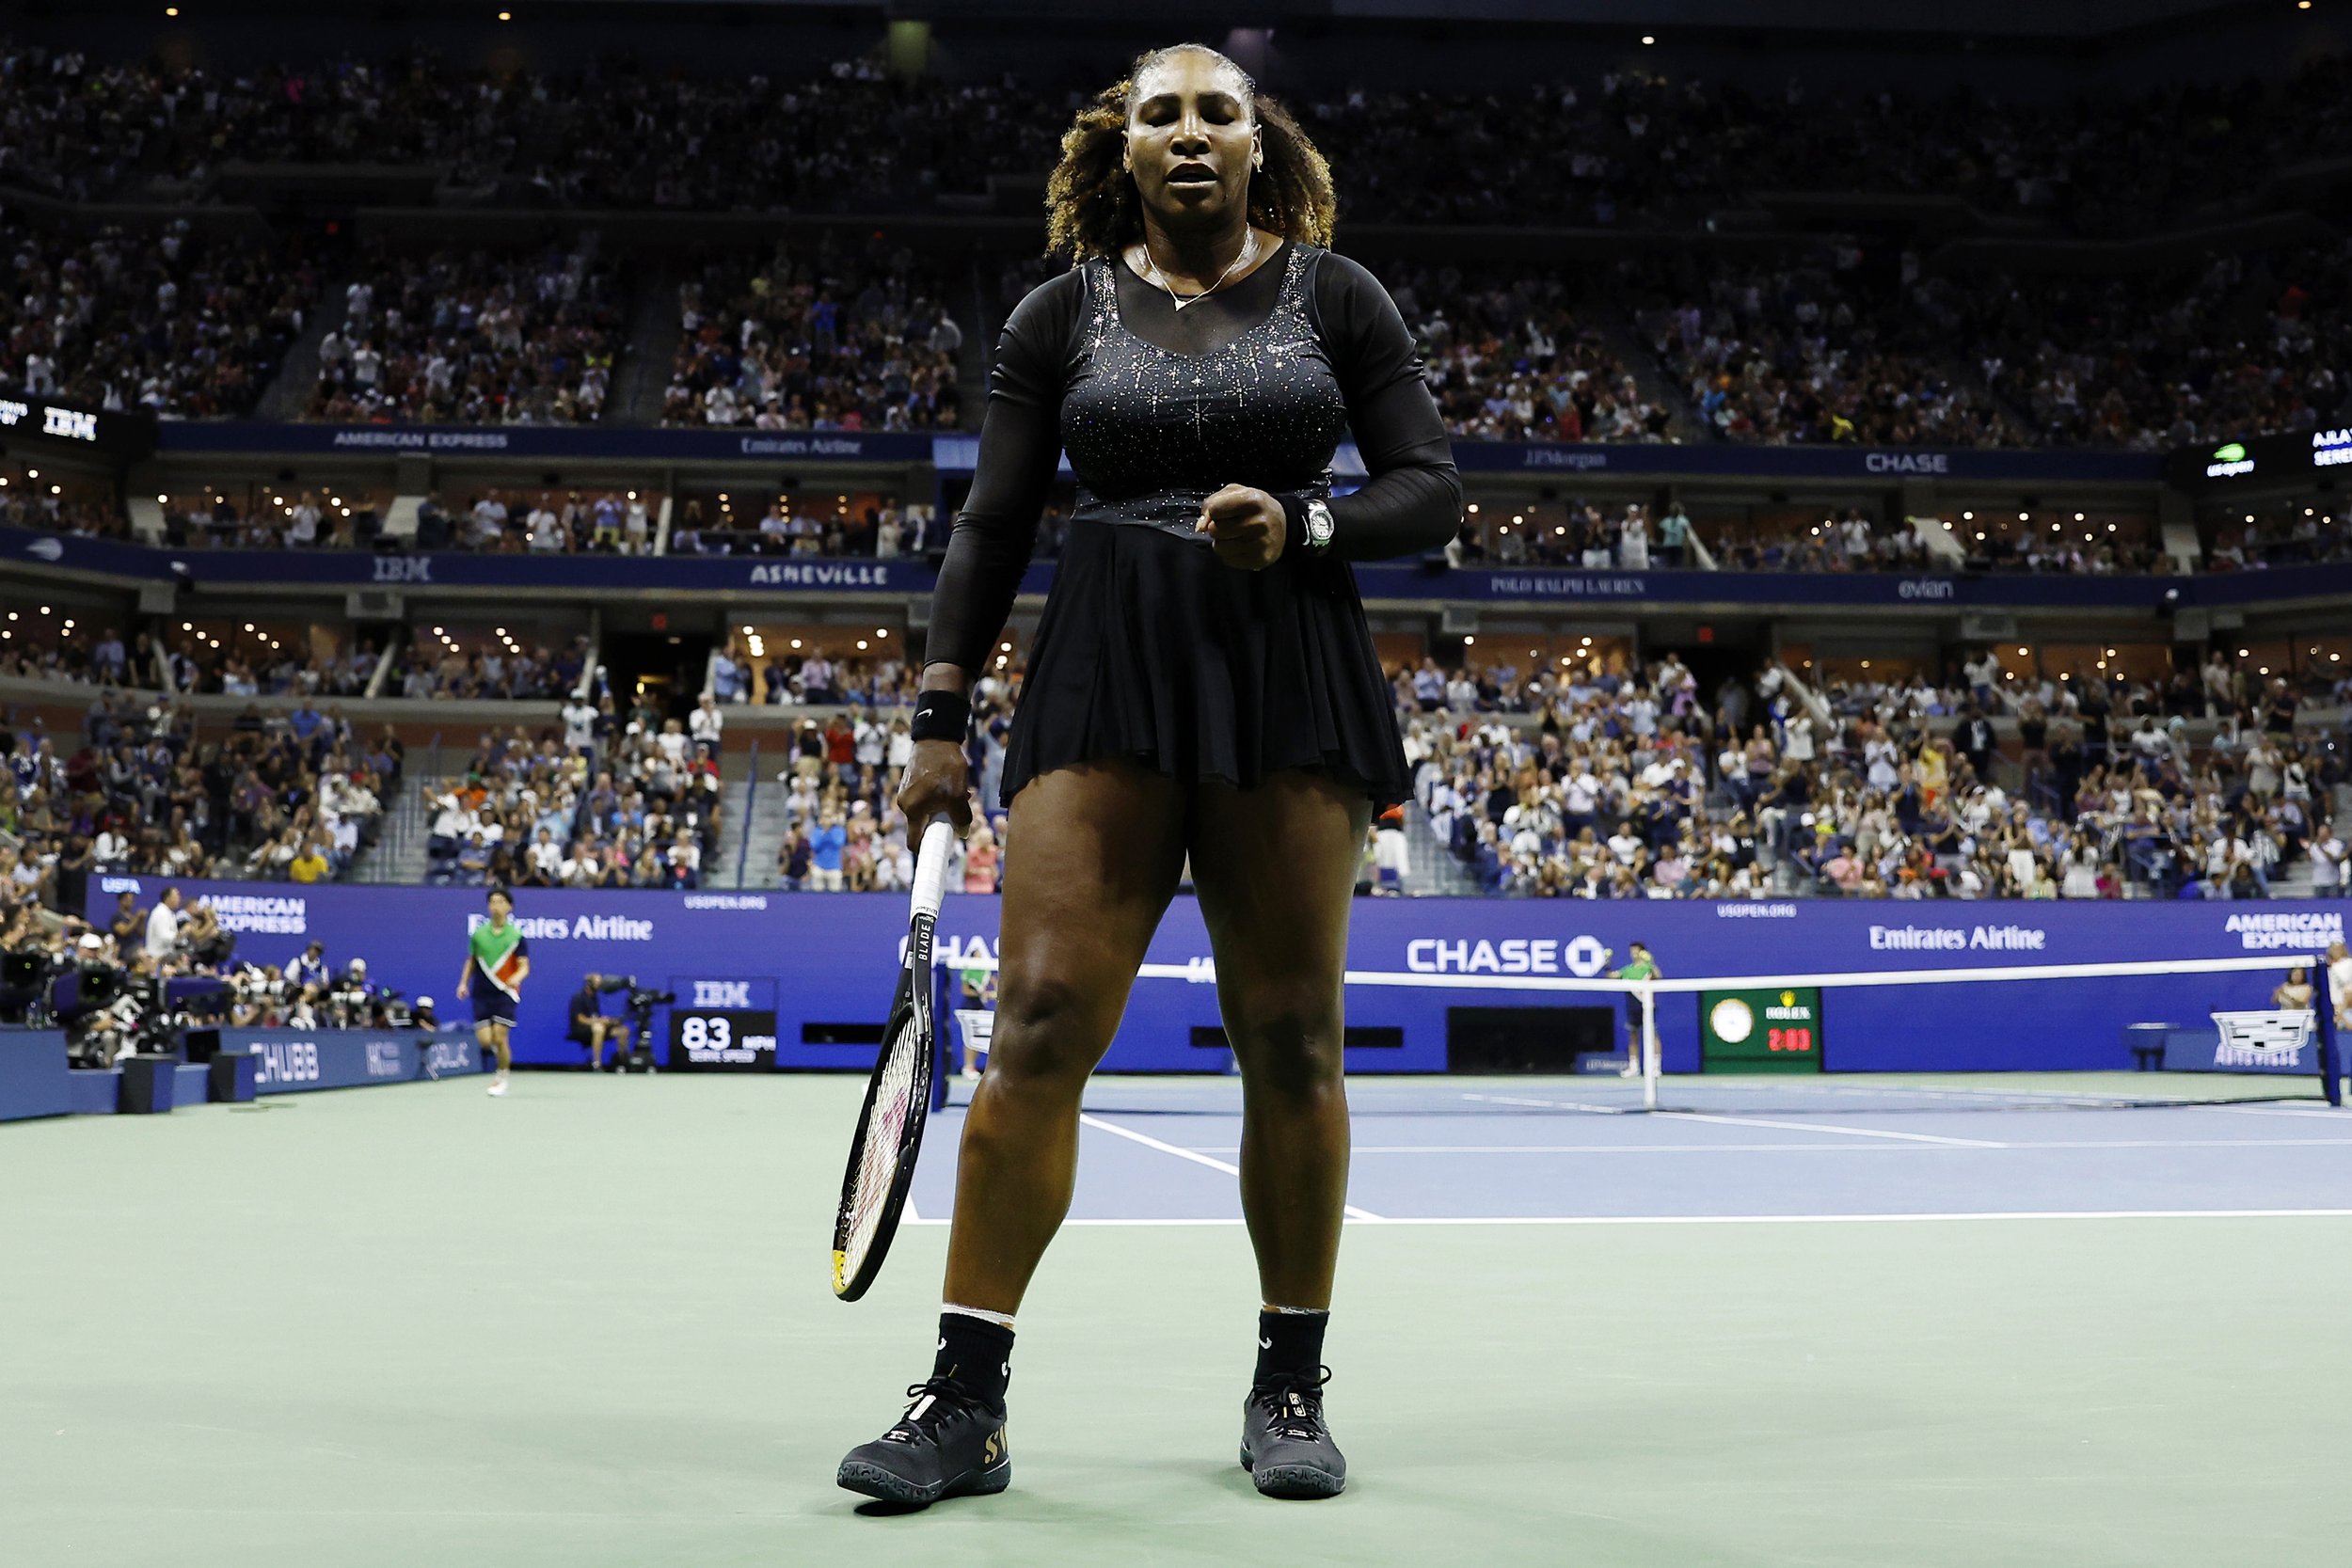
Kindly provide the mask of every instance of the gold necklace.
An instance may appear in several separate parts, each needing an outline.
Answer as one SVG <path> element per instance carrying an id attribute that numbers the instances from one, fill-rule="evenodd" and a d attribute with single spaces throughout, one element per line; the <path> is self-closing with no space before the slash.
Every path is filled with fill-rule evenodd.
<path id="1" fill-rule="evenodd" d="M 1254 228 L 1247 229 L 1245 245 L 1216 281 L 1206 289 L 1191 296 L 1179 296 L 1163 276 L 1149 249 L 1148 243 L 1140 243 L 1150 270 L 1150 279 L 1169 295 L 1174 309 L 1178 311 L 1215 292 L 1222 286 L 1239 265 L 1257 255 L 1258 244 Z"/>

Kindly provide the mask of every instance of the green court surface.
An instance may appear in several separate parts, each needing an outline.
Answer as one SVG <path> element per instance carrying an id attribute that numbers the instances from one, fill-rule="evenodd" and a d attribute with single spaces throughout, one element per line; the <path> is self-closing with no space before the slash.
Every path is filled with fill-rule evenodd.
<path id="1" fill-rule="evenodd" d="M 829 1220 L 859 1083 L 844 1078 L 601 1080 L 529 1074 L 501 1101 L 475 1081 L 291 1097 L 268 1106 L 0 1127 L 0 1561 L 14 1565 L 688 1565 L 837 1563 L 1453 1563 L 1940 1565 L 2341 1564 L 2352 1560 L 2352 1218 L 2326 1216 L 1354 1227 L 1344 1252 L 1328 1409 L 1354 1469 L 1346 1496 L 1316 1505 L 1261 1500 L 1233 1459 L 1256 1303 L 1245 1234 L 1232 1225 L 1088 1225 L 1062 1235 L 1023 1312 L 1012 1394 L 1013 1491 L 904 1517 L 863 1518 L 831 1480 L 839 1453 L 882 1429 L 929 1364 L 944 1227 L 911 1227 L 870 1298 L 844 1307 L 828 1291 Z M 1613 1161 L 1603 1178 L 1636 1181 L 1643 1161 Z"/>

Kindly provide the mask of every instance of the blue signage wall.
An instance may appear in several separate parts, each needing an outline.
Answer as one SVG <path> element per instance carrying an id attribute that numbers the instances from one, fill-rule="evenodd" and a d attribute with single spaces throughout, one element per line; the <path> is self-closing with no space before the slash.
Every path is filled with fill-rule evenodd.
<path id="1" fill-rule="evenodd" d="M 1579 900 L 1364 899 L 1354 905 L 1350 968 L 1442 976 L 1597 975 L 1641 939 L 1674 977 L 1740 976 L 2317 953 L 2343 936 L 2351 903 L 2271 901 L 2118 904 L 1807 901 L 1732 904 Z M 522 892 L 516 904 L 533 960 L 513 1043 L 522 1062 L 579 1064 L 583 1053 L 564 1038 L 566 1002 L 589 971 L 678 991 L 681 1006 L 732 1006 L 749 981 L 774 1003 L 778 1067 L 851 1069 L 871 1065 L 872 1045 L 824 1043 L 826 1036 L 882 1022 L 893 987 L 906 905 L 898 895 L 762 893 Z M 2122 1031 L 2130 1022 L 2203 1025 L 2213 1010 L 2265 1006 L 2277 973 L 1832 990 L 1823 1001 L 1827 1065 L 1834 1070 L 2091 1069 L 2133 1066 Z M 364 956 L 375 979 L 433 999 L 445 1019 L 468 1016 L 453 997 L 469 922 L 484 911 L 479 891 L 346 885 L 180 883 L 191 896 L 211 897 L 248 959 L 284 963 L 318 938 L 335 963 Z M 1613 1006 L 1609 996 L 1359 987 L 1349 991 L 1350 1024 L 1398 1027 L 1403 1046 L 1352 1050 L 1352 1071 L 1442 1069 L 1449 1006 Z M 1216 1067 L 1222 1059 L 1192 1046 L 1192 1030 L 1219 1024 L 1213 985 L 1153 978 L 1137 982 L 1106 1068 L 1134 1070 Z M 950 895 L 940 920 L 943 957 L 995 953 L 997 898 Z M 1152 963 L 1205 966 L 1210 949 L 1197 903 L 1185 896 L 1172 905 L 1148 955 Z M 1696 1000 L 1675 995 L 1659 1004 L 1667 1069 L 1695 1071 L 1698 1056 Z M 91 877 L 93 913 L 126 888 L 150 904 L 165 884 L 155 878 Z"/>
<path id="2" fill-rule="evenodd" d="M 2352 562 L 2194 578 L 2003 573 L 1991 575 L 1582 570 L 1542 566 L 1428 571 L 1417 562 L 1381 562 L 1354 568 L 1365 599 L 1544 603 L 1627 610 L 1654 605 L 1753 607 L 1811 606 L 1941 610 L 1990 607 L 2134 610 L 2153 613 L 2187 607 L 2352 595 Z M 167 549 L 0 528 L 0 557 L 129 579 L 224 588 L 282 586 L 442 588 L 600 592 L 929 594 L 937 576 L 925 559 L 798 559 L 770 556 L 531 556 L 456 551 L 389 553 L 344 550 Z M 1024 575 L 1022 593 L 1041 596 L 1052 588 L 1054 566 L 1039 561 Z"/>
<path id="3" fill-rule="evenodd" d="M 475 1074 L 482 1070 L 480 1049 L 468 1031 L 451 1029 L 433 1036 L 392 1030 L 347 1030 L 223 1029 L 218 1034 L 222 1053 L 246 1052 L 256 1058 L 255 1091 L 262 1095 L 412 1082 L 421 1079 Z"/>
<path id="4" fill-rule="evenodd" d="M 65 1034 L 60 1030 L 0 1028 L 0 1121 L 60 1116 L 73 1110 L 73 1097 Z"/>

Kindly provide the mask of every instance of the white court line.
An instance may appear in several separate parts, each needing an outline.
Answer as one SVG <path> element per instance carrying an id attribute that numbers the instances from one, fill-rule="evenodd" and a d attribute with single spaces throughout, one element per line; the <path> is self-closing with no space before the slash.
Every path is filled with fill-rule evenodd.
<path id="1" fill-rule="evenodd" d="M 1379 1222 L 1382 1226 L 1492 1227 L 1527 1227 L 1858 1224 L 1899 1224 L 1963 1222 L 2198 1219 L 2352 1218 L 2352 1208 L 2312 1209 L 2036 1211 L 1861 1213 L 1463 1216 L 1388 1216 Z M 1240 1227 L 1247 1223 L 1241 1216 L 1216 1217 L 1096 1217 L 1065 1219 L 1063 1227 Z M 946 1220 L 925 1220 L 923 1226 L 945 1227 Z"/>
<path id="2" fill-rule="evenodd" d="M 2235 1114 L 2262 1117 L 2312 1117 L 2341 1119 L 2346 1112 L 2333 1108 L 2301 1108 L 2287 1106 L 2231 1105 L 2217 1105 L 2210 1108 Z"/>
<path id="3" fill-rule="evenodd" d="M 911 1191 L 902 1207 L 900 1223 L 924 1224 L 916 1210 Z"/>
<path id="4" fill-rule="evenodd" d="M 1240 1174 L 1238 1166 L 1117 1125 L 1091 1115 L 1081 1113 L 1081 1124 L 1122 1137 L 1165 1153 L 1201 1164 L 1238 1178 Z M 1352 1205 L 1343 1205 L 1343 1212 L 1349 1219 L 1378 1222 L 1383 1217 Z"/>
<path id="5" fill-rule="evenodd" d="M 2352 1147 L 2352 1138 L 2266 1138 L 2059 1140 L 1981 1145 L 1851 1144 L 1575 1145 L 1564 1146 L 1507 1145 L 1354 1146 L 1355 1155 L 1447 1154 L 1704 1155 L 1770 1152 L 1834 1153 L 1927 1153 L 1949 1147 L 2024 1152 L 2042 1149 L 2278 1148 Z M 1235 1153 L 1237 1148 L 1208 1145 L 1194 1151 L 1206 1154 Z"/>
<path id="6" fill-rule="evenodd" d="M 1701 1122 L 1897 1140 L 1906 1142 L 1967 1148 L 1996 1148 L 2010 1147 L 1996 1141 L 1836 1126 L 1794 1121 L 1693 1112 L 1657 1112 L 1657 1117 Z"/>
<path id="7" fill-rule="evenodd" d="M 1516 1216 L 1390 1216 L 1379 1222 L 1385 1227 L 1527 1227 L 1856 1224 L 1899 1224 L 1961 1222 L 2296 1218 L 2352 1218 L 2352 1209 L 2261 1209 L 2242 1210 L 2048 1211 L 1802 1214 Z M 1235 1216 L 1204 1218 L 1073 1218 L 1063 1221 L 1065 1227 L 1239 1227 L 1246 1221 Z"/>
<path id="8" fill-rule="evenodd" d="M 1465 1093 L 1460 1097 L 1467 1101 L 1550 1109 L 1566 1109 L 1606 1115 L 1622 1115 L 1629 1113 L 1630 1107 L 1570 1101 Z M 1443 1115 L 1433 1111 L 1432 1115 Z"/>

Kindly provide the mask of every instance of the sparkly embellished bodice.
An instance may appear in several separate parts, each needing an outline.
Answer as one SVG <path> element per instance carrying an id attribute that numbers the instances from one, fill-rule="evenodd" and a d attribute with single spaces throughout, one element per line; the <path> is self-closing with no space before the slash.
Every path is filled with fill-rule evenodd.
<path id="1" fill-rule="evenodd" d="M 1171 353 L 1128 331 L 1120 315 L 1114 261 L 1098 258 L 1084 263 L 1086 298 L 1060 413 L 1061 438 L 1078 483 L 1074 523 L 1094 520 L 1152 526 L 1192 538 L 1201 499 L 1229 483 L 1311 495 L 1328 495 L 1330 459 L 1348 428 L 1347 407 L 1338 376 L 1309 312 L 1308 281 L 1318 248 L 1292 243 L 1286 246 L 1279 293 L 1269 314 L 1224 345 L 1197 356 Z"/>

